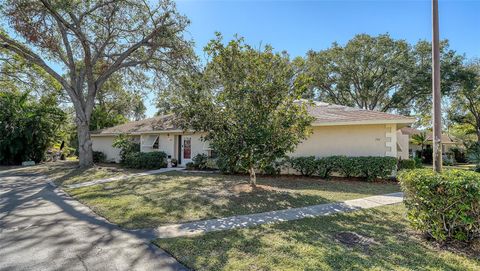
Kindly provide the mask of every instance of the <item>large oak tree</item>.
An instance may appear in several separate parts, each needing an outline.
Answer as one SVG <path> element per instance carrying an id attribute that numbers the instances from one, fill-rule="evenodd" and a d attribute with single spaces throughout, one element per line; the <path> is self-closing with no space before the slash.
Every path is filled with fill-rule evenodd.
<path id="1" fill-rule="evenodd" d="M 1 13 L 7 29 L 0 30 L 0 47 L 14 53 L 30 63 L 39 67 L 52 76 L 64 89 L 75 109 L 79 148 L 80 167 L 93 165 L 89 125 L 97 94 L 112 75 L 120 73 L 125 77 L 154 71 L 154 75 L 161 77 L 168 75 L 170 71 L 176 69 L 187 61 L 186 55 L 191 53 L 190 45 L 182 35 L 189 21 L 177 12 L 172 1 L 98 0 L 81 1 L 77 0 L 2 0 L 1 5 Z"/>
<path id="2" fill-rule="evenodd" d="M 464 125 L 467 133 L 471 133 L 476 135 L 478 144 L 480 141 L 480 59 L 474 60 L 465 67 L 463 80 L 461 85 L 451 97 L 451 104 L 449 117 L 455 122 L 461 125 Z"/>
<path id="3" fill-rule="evenodd" d="M 372 36 L 365 34 L 355 36 L 344 45 L 336 43 L 326 50 L 308 52 L 306 58 L 297 60 L 298 68 L 313 79 L 309 92 L 309 97 L 332 103 L 372 110 L 387 111 L 395 110 L 402 113 L 410 113 L 429 109 L 428 104 L 431 88 L 431 45 L 423 40 L 413 46 L 403 40 L 396 40 L 387 35 Z M 463 58 L 448 48 L 448 43 L 443 41 L 441 54 L 442 84 L 442 91 L 446 93 L 450 92 L 458 81 L 458 73 L 461 68 Z"/>

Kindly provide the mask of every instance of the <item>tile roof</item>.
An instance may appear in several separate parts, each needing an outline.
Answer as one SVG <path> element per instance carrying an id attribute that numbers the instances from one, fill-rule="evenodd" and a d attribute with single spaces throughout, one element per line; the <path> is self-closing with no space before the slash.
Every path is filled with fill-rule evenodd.
<path id="1" fill-rule="evenodd" d="M 371 122 L 380 123 L 384 122 L 387 123 L 412 123 L 416 120 L 411 117 L 407 117 L 399 115 L 376 111 L 361 109 L 338 105 L 319 102 L 314 102 L 313 105 L 309 105 L 307 109 L 310 115 L 314 117 L 313 125 L 327 125 L 335 123 L 337 124 L 346 123 L 344 124 L 365 123 Z M 131 122 L 116 126 L 95 131 L 92 132 L 92 135 L 105 135 L 127 133 L 146 133 L 154 131 L 160 131 L 179 130 L 180 128 L 176 127 L 173 121 L 174 117 L 173 115 L 164 115 L 137 121 Z"/>
<path id="2" fill-rule="evenodd" d="M 92 135 L 100 135 L 130 133 L 146 133 L 154 131 L 161 131 L 176 130 L 180 129 L 173 124 L 174 115 L 165 115 L 161 116 L 157 116 L 138 121 L 134 121 L 112 127 L 106 128 L 100 130 L 92 131 Z"/>
<path id="3" fill-rule="evenodd" d="M 314 102 L 314 105 L 308 107 L 308 112 L 317 119 L 313 122 L 319 124 L 324 123 L 326 124 L 334 122 L 336 123 L 339 122 L 357 122 L 380 121 L 397 121 L 402 122 L 413 123 L 416 119 L 409 117 L 377 111 L 369 110 L 362 109 L 339 105 L 332 104 L 320 102 Z"/>

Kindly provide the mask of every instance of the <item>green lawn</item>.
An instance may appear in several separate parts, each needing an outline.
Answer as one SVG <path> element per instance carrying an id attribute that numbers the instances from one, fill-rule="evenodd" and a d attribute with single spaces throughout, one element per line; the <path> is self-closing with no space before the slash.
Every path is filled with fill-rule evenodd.
<path id="1" fill-rule="evenodd" d="M 52 180 L 58 185 L 65 185 L 90 181 L 93 180 L 112 177 L 122 175 L 145 171 L 143 170 L 138 170 L 121 168 L 118 164 L 99 164 L 87 169 L 82 169 L 78 168 L 78 161 L 59 161 L 55 162 L 49 162 L 33 166 L 24 167 L 18 166 L 0 166 L 0 171 L 11 170 L 15 170 L 16 173 L 21 174 L 40 174 L 45 175 Z"/>
<path id="2" fill-rule="evenodd" d="M 248 184 L 248 177 L 205 173 L 170 172 L 162 175 L 139 177 L 98 185 L 74 189 L 65 189 L 69 194 L 112 222 L 127 228 L 147 228 L 167 224 L 253 213 L 332 202 L 400 191 L 399 186 L 393 182 L 383 183 L 372 183 L 356 181 L 323 180 L 313 178 L 291 177 L 258 177 L 258 189 L 252 190 Z"/>
<path id="3" fill-rule="evenodd" d="M 187 238 L 159 239 L 154 242 L 187 266 L 196 270 L 480 270 L 480 261 L 460 254 L 438 249 L 409 231 L 403 203 L 350 213 L 259 226 L 251 228 L 209 233 Z M 336 233 L 351 231 L 373 239 L 374 243 L 368 246 L 356 245 L 344 245 L 335 239 Z"/>

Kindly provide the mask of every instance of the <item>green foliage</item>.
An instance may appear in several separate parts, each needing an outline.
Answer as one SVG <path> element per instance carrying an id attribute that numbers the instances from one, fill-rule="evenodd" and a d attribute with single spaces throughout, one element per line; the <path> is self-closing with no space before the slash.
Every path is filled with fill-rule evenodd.
<path id="1" fill-rule="evenodd" d="M 480 143 L 475 143 L 470 146 L 468 150 L 468 161 L 475 164 L 480 165 Z"/>
<path id="2" fill-rule="evenodd" d="M 131 86 L 127 86 L 124 78 L 119 74 L 117 74 L 112 76 L 103 86 L 101 90 L 97 93 L 94 110 L 93 110 L 90 122 L 90 130 L 97 130 L 125 123 L 131 119 L 138 120 L 144 118 L 144 114 L 146 110 L 142 97 L 139 93 L 129 90 Z"/>
<path id="3" fill-rule="evenodd" d="M 296 72 L 287 54 L 275 53 L 270 45 L 260 49 L 246 45 L 242 38 L 237 38 L 223 45 L 221 34 L 217 34 L 217 39 L 213 40 L 206 46 L 205 51 L 211 59 L 201 73 L 195 73 L 182 79 L 177 87 L 179 94 L 173 105 L 173 110 L 179 117 L 179 125 L 184 128 L 210 132 L 206 138 L 218 154 L 218 165 L 221 170 L 227 172 L 240 172 L 250 171 L 253 184 L 255 170 L 263 170 L 276 160 L 295 149 L 296 145 L 308 136 L 311 119 L 306 109 L 308 102 L 298 102 L 306 88 L 306 77 Z"/>
<path id="4" fill-rule="evenodd" d="M 408 217 L 413 227 L 427 234 L 440 241 L 456 240 L 467 241 L 480 237 L 480 174 L 475 172 L 460 170 L 447 170 L 441 173 L 436 173 L 429 169 L 416 169 L 418 170 L 404 171 L 400 172 L 398 178 L 405 193 L 405 204 L 408 210 Z"/>
<path id="5" fill-rule="evenodd" d="M 416 145 L 421 146 L 421 150 L 423 150 L 427 144 L 428 142 L 428 136 L 426 131 L 419 132 L 421 133 L 411 135 L 410 142 L 412 144 Z"/>
<path id="6" fill-rule="evenodd" d="M 337 170 L 340 162 L 343 157 L 339 156 L 331 156 L 327 157 L 317 158 L 317 165 L 316 174 L 321 177 L 326 179 L 330 177 L 331 173 Z"/>
<path id="7" fill-rule="evenodd" d="M 121 134 L 117 136 L 113 142 L 112 146 L 120 149 L 120 153 L 121 161 L 125 161 L 127 155 L 134 153 L 140 152 L 140 144 L 133 141 L 132 138 L 127 135 L 123 134 Z"/>
<path id="8" fill-rule="evenodd" d="M 453 155 L 454 159 L 457 163 L 465 163 L 468 161 L 465 153 L 464 149 L 462 149 L 458 147 L 454 147 L 450 148 L 450 150 Z"/>
<path id="9" fill-rule="evenodd" d="M 312 78 L 307 97 L 327 102 L 373 110 L 386 111 L 396 109 L 406 114 L 420 112 L 430 112 L 431 76 L 431 44 L 425 41 L 421 41 L 414 45 L 410 45 L 404 40 L 394 40 L 387 34 L 372 36 L 365 34 L 356 35 L 344 45 L 334 44 L 326 50 L 308 52 L 306 59 L 299 59 L 298 63 L 299 69 Z M 441 48 L 442 90 L 446 93 L 452 91 L 453 87 L 460 79 L 459 71 L 462 66 L 463 57 L 448 48 L 448 42 L 442 41 Z"/>
<path id="10" fill-rule="evenodd" d="M 416 168 L 423 168 L 423 166 L 422 159 L 420 157 L 416 157 L 412 159 L 415 160 L 415 164 Z"/>
<path id="11" fill-rule="evenodd" d="M 57 133 L 66 117 L 62 110 L 56 104 L 56 97 L 52 96 L 39 98 L 38 100 L 28 93 L 21 93 L 15 90 L 7 90 L 0 93 L 0 164 L 19 164 L 23 161 L 32 160 L 38 163 L 42 161 L 48 148 L 52 146 L 57 139 Z"/>
<path id="12" fill-rule="evenodd" d="M 357 160 L 359 167 L 359 173 L 360 171 L 359 177 L 365 178 L 368 180 L 373 180 L 377 178 L 384 179 L 392 175 L 393 171 L 397 168 L 397 159 L 393 157 L 380 157 L 368 156 L 366 157 L 359 157 L 349 158 Z"/>
<path id="13" fill-rule="evenodd" d="M 463 79 L 461 84 L 451 96 L 451 103 L 449 112 L 449 119 L 458 125 L 464 132 L 459 135 L 464 139 L 469 140 L 468 135 L 472 135 L 476 137 L 476 141 L 480 143 L 480 63 L 480 59 L 475 59 L 475 60 L 466 65 L 462 71 Z"/>
<path id="14" fill-rule="evenodd" d="M 417 168 L 416 164 L 416 160 L 412 159 L 407 159 L 403 160 L 399 160 L 398 163 L 398 170 L 402 170 L 413 169 Z"/>
<path id="15" fill-rule="evenodd" d="M 203 170 L 207 169 L 207 164 L 208 158 L 206 154 L 200 153 L 195 156 L 194 156 L 192 160 L 196 169 Z"/>
<path id="16" fill-rule="evenodd" d="M 392 175 L 397 166 L 397 159 L 393 157 L 376 157 L 372 156 L 360 157 L 334 156 L 315 158 L 313 155 L 308 157 L 293 157 L 288 159 L 290 166 L 304 176 L 309 176 L 316 175 L 325 178 L 330 177 L 333 172 L 335 172 L 345 177 L 359 177 L 364 178 L 370 181 L 379 178 L 386 178 Z"/>
<path id="17" fill-rule="evenodd" d="M 337 171 L 343 176 L 347 178 L 351 177 L 355 177 L 360 175 L 360 167 L 359 160 L 355 157 L 353 157 L 339 156 L 337 164 Z"/>
<path id="18" fill-rule="evenodd" d="M 94 151 L 92 152 L 93 158 L 93 162 L 96 163 L 102 163 L 106 161 L 106 156 L 103 152 L 99 151 Z"/>
<path id="19" fill-rule="evenodd" d="M 311 176 L 317 173 L 317 158 L 314 156 L 309 156 L 307 157 L 293 157 L 289 158 L 289 163 L 291 167 L 297 171 L 303 176 Z"/>
<path id="20" fill-rule="evenodd" d="M 185 164 L 187 170 L 194 170 L 195 168 L 195 166 L 193 162 L 188 162 L 187 164 L 186 162 L 186 166 Z"/>
<path id="21" fill-rule="evenodd" d="M 165 168 L 167 165 L 167 157 L 166 153 L 162 152 L 133 152 L 126 154 L 125 159 L 122 163 L 122 165 L 128 168 L 141 169 L 154 169 Z"/>
<path id="22" fill-rule="evenodd" d="M 265 175 L 276 176 L 281 174 L 282 170 L 288 167 L 290 162 L 288 157 L 287 157 L 283 159 L 278 159 L 274 161 L 270 164 L 263 168 L 264 169 L 260 172 Z"/>

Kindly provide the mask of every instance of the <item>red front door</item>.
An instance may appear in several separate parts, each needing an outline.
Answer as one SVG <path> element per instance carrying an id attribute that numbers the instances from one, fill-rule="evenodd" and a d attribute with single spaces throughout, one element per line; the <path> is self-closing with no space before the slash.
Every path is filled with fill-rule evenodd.
<path id="1" fill-rule="evenodd" d="M 183 158 L 186 159 L 191 159 L 191 139 L 184 139 L 183 146 Z"/>

